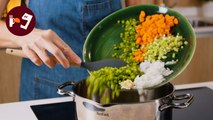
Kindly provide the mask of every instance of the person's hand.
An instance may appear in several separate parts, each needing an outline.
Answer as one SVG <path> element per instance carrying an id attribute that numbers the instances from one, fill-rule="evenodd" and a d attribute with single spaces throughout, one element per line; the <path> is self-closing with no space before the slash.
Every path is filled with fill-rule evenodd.
<path id="1" fill-rule="evenodd" d="M 43 64 L 42 63 L 46 64 L 49 68 L 53 68 L 57 63 L 53 58 L 54 57 L 48 56 L 47 51 L 51 53 L 60 64 L 65 68 L 67 68 L 72 65 L 79 66 L 81 62 L 81 60 L 65 42 L 53 31 L 51 30 L 35 30 L 29 34 L 25 36 L 20 37 L 16 37 L 16 40 L 13 40 L 20 46 L 27 57 L 34 63 L 39 66 Z"/>

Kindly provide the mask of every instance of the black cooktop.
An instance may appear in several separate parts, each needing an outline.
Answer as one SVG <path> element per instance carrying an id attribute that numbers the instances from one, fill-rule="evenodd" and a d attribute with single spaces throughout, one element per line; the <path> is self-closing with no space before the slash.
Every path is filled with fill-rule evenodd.
<path id="1" fill-rule="evenodd" d="M 175 91 L 175 95 L 177 95 L 189 93 L 194 95 L 194 101 L 190 107 L 183 109 L 173 109 L 172 118 L 173 116 L 172 120 L 213 120 L 213 90 L 210 89 L 205 87 L 200 87 L 202 88 L 184 89 Z M 31 106 L 32 109 L 38 119 L 39 120 L 76 120 L 76 114 L 75 107 L 75 103 L 70 101 L 70 102 L 55 103 L 53 104 L 37 105 Z"/>

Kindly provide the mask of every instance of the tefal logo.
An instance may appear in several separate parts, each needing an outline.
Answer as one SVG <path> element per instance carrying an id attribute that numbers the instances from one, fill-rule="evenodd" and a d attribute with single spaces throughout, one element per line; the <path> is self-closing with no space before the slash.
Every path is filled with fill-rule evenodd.
<path id="1" fill-rule="evenodd" d="M 21 6 L 17 7 L 16 7 L 11 10 L 7 15 L 6 20 L 6 24 L 9 31 L 15 35 L 21 36 L 29 34 L 33 29 L 35 25 L 35 17 L 33 13 L 29 8 Z"/>

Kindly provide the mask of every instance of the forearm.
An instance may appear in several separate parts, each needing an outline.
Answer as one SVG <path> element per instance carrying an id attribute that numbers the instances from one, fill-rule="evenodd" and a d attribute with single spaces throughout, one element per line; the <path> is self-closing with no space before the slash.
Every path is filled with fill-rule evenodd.
<path id="1" fill-rule="evenodd" d="M 125 0 L 125 2 L 126 6 L 130 6 L 140 4 L 142 3 L 142 0 Z"/>
<path id="2" fill-rule="evenodd" d="M 6 5 L 8 2 L 8 0 L 0 0 L 0 20 L 2 17 L 2 15 Z"/>
<path id="3" fill-rule="evenodd" d="M 9 31 L 6 27 L 6 25 L 4 21 L 0 21 L 0 48 L 17 48 L 21 46 L 18 46 L 13 38 L 17 37 L 16 36 L 9 32 Z"/>
<path id="4" fill-rule="evenodd" d="M 162 0 L 125 0 L 125 5 L 128 6 L 136 5 L 141 4 L 156 4 L 160 2 L 162 2 Z"/>

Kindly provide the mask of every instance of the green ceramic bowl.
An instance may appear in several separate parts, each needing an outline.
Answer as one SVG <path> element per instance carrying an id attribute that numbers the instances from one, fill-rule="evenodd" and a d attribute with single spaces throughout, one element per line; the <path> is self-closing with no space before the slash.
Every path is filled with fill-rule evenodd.
<path id="1" fill-rule="evenodd" d="M 88 36 L 84 45 L 83 53 L 83 57 L 84 61 L 88 62 L 89 61 L 95 61 L 107 58 L 111 58 L 113 53 L 115 52 L 113 49 L 113 45 L 118 43 L 121 42 L 120 34 L 123 30 L 120 24 L 116 24 L 118 20 L 125 20 L 131 18 L 139 19 L 138 18 L 141 10 L 145 11 L 146 15 L 150 15 L 158 13 L 167 14 L 174 16 L 179 19 L 179 24 L 172 29 L 172 34 L 176 34 L 178 33 L 184 37 L 188 42 L 188 45 L 185 46 L 183 50 L 179 52 L 177 56 L 179 60 L 178 63 L 170 67 L 174 72 L 166 78 L 166 80 L 162 83 L 154 87 L 157 87 L 167 83 L 168 82 L 172 80 L 180 74 L 187 66 L 192 58 L 192 57 L 194 53 L 196 44 L 196 40 L 195 33 L 191 25 L 186 18 L 179 13 L 171 9 L 154 5 L 151 5 L 145 4 L 143 5 L 138 5 L 125 8 L 117 11 L 113 13 L 106 17 L 97 24 L 91 31 Z"/>

